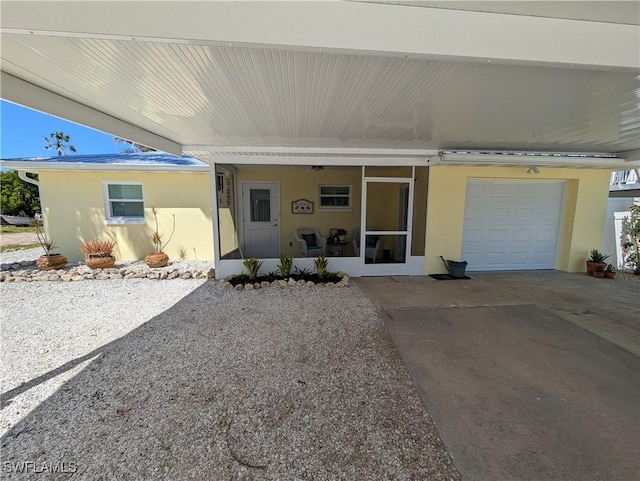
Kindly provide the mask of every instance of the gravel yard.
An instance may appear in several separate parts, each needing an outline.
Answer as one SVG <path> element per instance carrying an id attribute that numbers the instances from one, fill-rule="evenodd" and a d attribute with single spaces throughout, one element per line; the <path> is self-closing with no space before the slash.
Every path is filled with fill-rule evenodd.
<path id="1" fill-rule="evenodd" d="M 53 282 L 1 284 L 2 320 L 2 462 L 33 462 L 38 465 L 71 467 L 74 473 L 51 475 L 55 479 L 240 479 L 387 479 L 456 480 L 460 478 L 438 435 L 375 308 L 356 286 L 340 289 L 273 288 L 247 292 L 226 291 L 213 281 L 130 279 L 73 283 Z M 2 477 L 28 479 L 34 474 L 3 471 Z"/>

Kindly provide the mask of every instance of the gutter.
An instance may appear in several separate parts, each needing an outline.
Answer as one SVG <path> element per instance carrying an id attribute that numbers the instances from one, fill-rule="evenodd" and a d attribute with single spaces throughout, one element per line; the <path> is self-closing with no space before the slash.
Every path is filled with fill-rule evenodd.
<path id="1" fill-rule="evenodd" d="M 18 177 L 22 180 L 26 182 L 36 186 L 39 190 L 40 186 L 39 181 L 27 176 L 27 173 L 33 173 L 35 172 L 19 171 L 18 172 Z"/>

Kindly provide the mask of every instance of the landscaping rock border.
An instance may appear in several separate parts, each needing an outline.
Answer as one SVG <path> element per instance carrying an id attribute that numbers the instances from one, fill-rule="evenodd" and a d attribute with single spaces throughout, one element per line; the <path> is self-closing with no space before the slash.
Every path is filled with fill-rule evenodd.
<path id="1" fill-rule="evenodd" d="M 76 263 L 68 264 L 64 269 L 44 271 L 37 269 L 34 261 L 22 261 L 20 262 L 0 265 L 0 282 L 18 282 L 51 281 L 73 282 L 91 280 L 128 279 L 141 279 L 141 278 L 162 280 L 183 279 L 215 279 L 215 270 L 210 261 L 175 261 L 162 268 L 150 268 L 142 261 L 118 262 L 114 268 L 92 270 L 83 263 Z"/>

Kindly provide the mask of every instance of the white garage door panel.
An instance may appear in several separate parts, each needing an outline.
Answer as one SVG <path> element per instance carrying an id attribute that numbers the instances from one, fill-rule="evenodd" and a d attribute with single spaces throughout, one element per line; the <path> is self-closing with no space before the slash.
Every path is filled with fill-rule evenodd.
<path id="1" fill-rule="evenodd" d="M 550 269 L 555 267 L 564 193 L 564 184 L 560 182 L 468 181 L 464 221 L 464 233 L 462 251 L 462 258 L 469 263 L 468 270 L 497 270 Z"/>

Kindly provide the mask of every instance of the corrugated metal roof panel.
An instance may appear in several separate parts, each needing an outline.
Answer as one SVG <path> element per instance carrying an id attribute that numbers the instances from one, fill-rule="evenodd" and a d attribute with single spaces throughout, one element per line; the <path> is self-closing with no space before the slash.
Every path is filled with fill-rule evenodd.
<path id="1" fill-rule="evenodd" d="M 62 156 L 22 158 L 2 159 L 3 162 L 45 163 L 79 164 L 93 165 L 102 164 L 117 165 L 140 166 L 154 166 L 158 167 L 167 166 L 205 166 L 209 165 L 185 154 L 180 157 L 165 153 L 159 152 L 144 152 L 141 153 L 103 154 L 81 155 L 70 155 Z"/>

